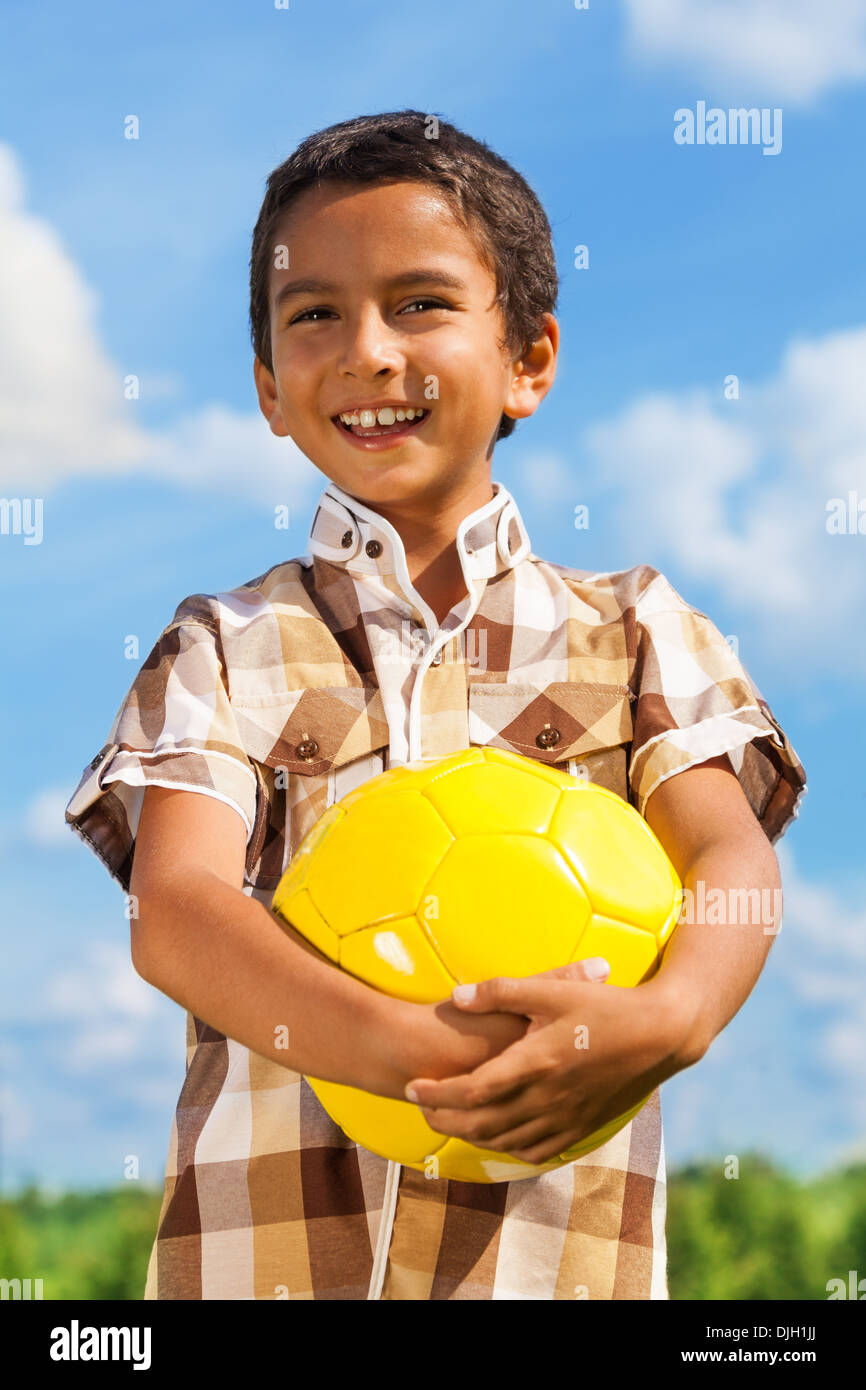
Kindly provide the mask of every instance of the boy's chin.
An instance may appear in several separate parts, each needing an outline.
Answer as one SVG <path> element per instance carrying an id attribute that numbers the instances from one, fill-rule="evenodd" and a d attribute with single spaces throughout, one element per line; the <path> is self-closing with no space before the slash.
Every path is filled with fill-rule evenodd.
<path id="1" fill-rule="evenodd" d="M 360 460 L 359 466 L 353 469 L 335 469 L 327 464 L 317 464 L 321 472 L 346 493 L 374 508 L 378 505 L 392 505 L 442 490 L 442 476 L 431 463 L 425 464 L 418 460 L 389 458 L 383 452 Z"/>

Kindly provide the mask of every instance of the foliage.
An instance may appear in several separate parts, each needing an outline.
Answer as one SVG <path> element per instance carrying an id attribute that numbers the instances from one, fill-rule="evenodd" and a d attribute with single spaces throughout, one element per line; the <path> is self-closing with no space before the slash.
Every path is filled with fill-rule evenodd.
<path id="1" fill-rule="evenodd" d="M 148 1260 L 158 1220 L 162 1193 L 130 1184 L 119 1188 L 93 1192 L 68 1192 L 56 1198 L 32 1186 L 0 1202 L 0 1272 L 6 1278 L 42 1278 L 44 1299 L 140 1300 L 143 1295 Z"/>
<path id="2" fill-rule="evenodd" d="M 703 1162 L 669 1173 L 667 1230 L 669 1255 L 668 1278 L 672 1300 L 825 1300 L 830 1278 L 848 1279 L 849 1269 L 866 1279 L 866 1165 L 858 1165 L 801 1183 L 760 1155 L 739 1156 L 739 1177 L 726 1177 L 726 1164 Z M 161 1192 L 130 1184 L 110 1190 L 51 1195 L 31 1186 L 0 1202 L 0 1277 L 42 1279 L 45 1299 L 141 1300 L 161 1202 Z"/>
<path id="3" fill-rule="evenodd" d="M 738 1176 L 725 1176 L 732 1165 L 706 1162 L 684 1168 L 669 1176 L 667 1229 L 669 1253 L 668 1276 L 671 1298 L 681 1300 L 826 1300 L 828 1279 L 845 1278 L 853 1268 L 866 1278 L 866 1166 L 859 1165 L 801 1183 L 759 1155 L 741 1155 L 738 1161 Z"/>

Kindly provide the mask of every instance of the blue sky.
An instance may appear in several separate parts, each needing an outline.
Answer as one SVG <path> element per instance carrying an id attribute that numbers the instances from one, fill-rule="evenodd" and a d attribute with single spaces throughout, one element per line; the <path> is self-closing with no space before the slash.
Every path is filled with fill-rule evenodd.
<path id="1" fill-rule="evenodd" d="M 866 534 L 828 535 L 826 503 L 853 492 L 866 503 L 866 264 L 863 259 L 866 5 L 837 5 L 829 15 L 805 0 L 622 0 L 618 3 L 443 3 L 395 14 L 392 6 L 291 0 L 290 7 L 60 4 L 7 3 L 0 119 L 0 493 L 45 499 L 42 543 L 2 534 L 5 744 L 0 827 L 7 936 L 4 1185 L 32 1177 L 60 1186 L 120 1181 L 126 1154 L 140 1156 L 142 1176 L 158 1181 L 184 1065 L 183 1013 L 133 974 L 121 890 L 63 823 L 63 808 L 158 633 L 186 594 L 229 588 L 304 550 L 313 509 L 326 479 L 287 441 L 274 440 L 256 407 L 247 324 L 248 246 L 268 174 L 308 132 L 353 115 L 411 107 L 445 117 L 489 143 L 529 178 L 549 213 L 559 265 L 562 345 L 556 386 L 535 416 L 498 446 L 492 473 L 516 495 L 538 555 L 592 571 L 650 562 L 730 636 L 810 774 L 801 816 L 779 845 L 787 901 L 785 926 L 753 995 L 701 1064 L 667 1084 L 663 1097 L 669 1161 L 764 1149 L 803 1173 L 863 1153 L 866 953 L 863 859 Z M 676 144 L 674 112 L 698 105 L 781 111 L 782 149 L 767 155 L 759 144 Z M 276 503 L 290 504 L 290 532 L 273 527 Z M 123 400 L 123 377 L 139 375 L 141 399 Z M 589 530 L 571 524 L 578 503 L 590 506 Z M 139 117 L 140 139 L 123 139 L 127 115 Z M 573 267 L 575 246 L 589 247 L 588 269 Z M 138 636 L 138 660 L 123 657 L 128 635 Z M 740 397 L 726 400 L 725 379 L 734 374 Z"/>

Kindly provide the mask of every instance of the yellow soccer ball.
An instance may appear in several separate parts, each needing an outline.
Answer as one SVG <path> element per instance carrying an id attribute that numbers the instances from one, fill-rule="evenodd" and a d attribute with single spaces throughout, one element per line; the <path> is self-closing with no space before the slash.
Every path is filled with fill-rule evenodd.
<path id="1" fill-rule="evenodd" d="M 603 955 L 611 964 L 610 985 L 633 986 L 653 975 L 679 918 L 681 882 L 661 845 L 640 814 L 615 793 L 535 760 L 492 747 L 470 747 L 437 761 L 399 765 L 367 781 L 325 811 L 299 846 L 273 897 L 272 910 L 335 964 L 383 993 L 421 1004 L 449 999 L 453 986 L 500 976 L 527 977 L 588 956 Z M 443 1178 L 487 1183 L 536 1176 L 603 1145 L 635 1115 L 646 1099 L 554 1159 L 536 1166 L 431 1130 L 417 1105 L 311 1077 L 307 1079 L 326 1111 L 351 1139 L 378 1155 Z"/>

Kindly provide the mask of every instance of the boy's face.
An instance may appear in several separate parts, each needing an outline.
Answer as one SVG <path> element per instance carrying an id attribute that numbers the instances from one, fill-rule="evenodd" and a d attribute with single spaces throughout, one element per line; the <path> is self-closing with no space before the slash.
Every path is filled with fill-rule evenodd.
<path id="1" fill-rule="evenodd" d="M 558 334 L 556 320 L 549 314 L 543 334 L 526 358 L 514 361 L 500 345 L 505 335 L 503 317 L 494 302 L 496 279 L 434 185 L 403 182 L 360 186 L 329 183 L 301 194 L 279 226 L 273 244 L 287 246 L 289 266 L 271 270 L 270 295 L 273 374 L 256 358 L 254 370 L 260 405 L 275 435 L 289 435 L 326 477 L 372 507 L 475 495 L 488 498 L 492 449 L 502 412 L 518 418 L 531 415 L 553 382 Z M 424 410 L 420 423 L 396 422 L 393 438 L 377 415 L 373 429 L 386 433 L 364 435 L 364 421 L 351 434 L 338 417 L 341 412 L 386 405 Z"/>

